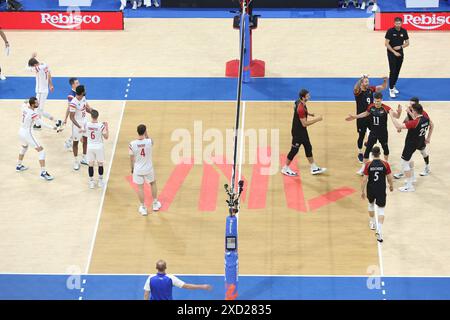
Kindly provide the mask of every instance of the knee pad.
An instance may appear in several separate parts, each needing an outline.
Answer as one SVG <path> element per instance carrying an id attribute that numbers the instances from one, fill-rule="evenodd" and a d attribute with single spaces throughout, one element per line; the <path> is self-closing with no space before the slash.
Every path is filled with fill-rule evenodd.
<path id="1" fill-rule="evenodd" d="M 401 166 L 404 172 L 412 170 L 411 169 L 409 162 L 410 161 L 406 161 L 402 159 L 401 162 Z"/>
<path id="2" fill-rule="evenodd" d="M 22 148 L 19 153 L 21 155 L 25 155 L 25 154 L 27 151 L 28 150 L 28 146 L 22 146 Z"/>
<path id="3" fill-rule="evenodd" d="M 39 160 L 45 160 L 45 152 L 46 151 L 42 150 L 38 152 L 38 156 Z"/>
<path id="4" fill-rule="evenodd" d="M 380 217 L 384 216 L 384 207 L 382 208 L 379 207 L 377 213 L 379 217 L 380 215 Z"/>
<path id="5" fill-rule="evenodd" d="M 425 158 L 429 155 L 428 154 L 426 148 L 425 148 L 421 150 L 420 151 L 420 152 L 424 159 Z"/>
<path id="6" fill-rule="evenodd" d="M 375 211 L 375 207 L 374 203 L 369 203 L 368 206 L 368 211 L 370 212 L 374 212 Z"/>

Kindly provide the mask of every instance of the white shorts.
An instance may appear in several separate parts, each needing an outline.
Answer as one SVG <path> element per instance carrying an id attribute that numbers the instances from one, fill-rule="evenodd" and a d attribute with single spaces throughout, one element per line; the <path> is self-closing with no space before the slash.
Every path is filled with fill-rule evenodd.
<path id="1" fill-rule="evenodd" d="M 73 124 L 72 125 L 72 137 L 73 141 L 79 141 L 83 138 L 81 137 L 87 137 L 86 131 L 85 133 L 80 133 L 81 129 L 77 127 Z M 84 126 L 84 122 L 78 124 L 82 127 Z"/>
<path id="2" fill-rule="evenodd" d="M 88 145 L 87 152 L 87 161 L 90 162 L 94 161 L 101 162 L 105 162 L 104 149 L 103 147 L 91 148 Z"/>
<path id="3" fill-rule="evenodd" d="M 38 112 L 42 113 L 44 110 L 45 104 L 48 96 L 48 92 L 46 93 L 36 93 L 36 97 L 39 102 Z"/>
<path id="4" fill-rule="evenodd" d="M 153 183 L 151 182 L 155 181 L 155 177 L 153 169 L 152 169 L 150 173 L 145 175 L 140 175 L 133 173 L 133 182 L 136 184 L 140 185 L 144 184 L 145 181 L 149 183 Z"/>
<path id="5" fill-rule="evenodd" d="M 23 146 L 31 146 L 36 149 L 37 148 L 41 146 L 37 140 L 35 138 L 31 132 L 31 128 L 29 132 L 27 129 L 20 129 L 19 134 L 20 139 Z"/>

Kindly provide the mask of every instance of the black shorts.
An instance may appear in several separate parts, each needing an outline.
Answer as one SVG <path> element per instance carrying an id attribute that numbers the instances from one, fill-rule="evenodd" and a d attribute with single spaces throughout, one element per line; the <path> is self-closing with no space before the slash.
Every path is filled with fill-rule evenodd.
<path id="1" fill-rule="evenodd" d="M 411 160 L 412 156 L 416 150 L 424 150 L 426 146 L 425 141 L 419 141 L 405 140 L 405 143 L 404 148 L 402 152 L 401 158 L 406 161 L 407 161 Z"/>
<path id="2" fill-rule="evenodd" d="M 374 190 L 369 187 L 367 189 L 367 198 L 370 203 L 375 203 L 379 207 L 385 207 L 386 203 L 386 191 L 376 190 Z"/>
<path id="3" fill-rule="evenodd" d="M 312 151 L 312 146 L 307 132 L 305 133 L 297 134 L 292 136 L 292 147 L 294 148 L 298 148 L 298 149 L 303 145 L 305 152 L 305 156 L 309 158 L 313 156 Z"/>
<path id="4" fill-rule="evenodd" d="M 357 119 L 356 123 L 357 127 L 357 132 L 361 133 L 362 132 L 366 133 L 368 128 L 369 130 L 370 128 L 370 120 L 366 118 Z"/>

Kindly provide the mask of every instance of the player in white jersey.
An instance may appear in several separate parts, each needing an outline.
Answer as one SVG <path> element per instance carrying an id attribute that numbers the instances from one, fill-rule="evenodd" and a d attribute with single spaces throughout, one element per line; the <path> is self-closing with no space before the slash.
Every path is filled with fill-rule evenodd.
<path id="1" fill-rule="evenodd" d="M 98 187 L 102 188 L 104 186 L 103 179 L 103 174 L 104 170 L 103 165 L 105 160 L 104 151 L 104 146 L 103 139 L 108 139 L 109 135 L 108 125 L 107 122 L 98 123 L 98 118 L 99 114 L 97 110 L 93 109 L 91 111 L 91 121 L 85 123 L 84 130 L 87 135 L 87 158 L 89 165 L 88 171 L 89 175 L 89 186 L 92 190 L 95 186 L 94 175 L 94 167 L 95 161 L 97 161 L 99 178 L 98 183 Z"/>
<path id="2" fill-rule="evenodd" d="M 37 54 L 33 52 L 32 58 L 28 60 L 28 65 L 27 69 L 35 74 L 36 80 L 36 88 L 35 86 L 36 97 L 39 102 L 39 106 L 38 111 L 40 115 L 50 120 L 54 120 L 53 116 L 47 112 L 44 111 L 45 104 L 48 96 L 49 88 L 52 93 L 54 90 L 54 86 L 53 86 L 51 73 L 48 65 L 44 63 L 40 63 L 36 58 Z M 37 124 L 33 129 L 41 129 Z M 56 124 L 61 126 L 61 120 Z"/>
<path id="3" fill-rule="evenodd" d="M 76 95 L 76 87 L 80 84 L 78 79 L 73 77 L 69 79 L 69 83 L 71 87 L 71 88 L 67 96 L 68 103 L 65 116 L 63 123 L 64 127 L 65 126 L 69 117 L 70 113 L 70 103 L 72 100 Z M 65 141 L 65 145 L 64 146 L 67 151 L 72 151 L 73 146 L 73 142 L 71 134 L 70 137 Z"/>
<path id="4" fill-rule="evenodd" d="M 87 122 L 86 113 L 91 113 L 91 109 L 85 97 L 86 93 L 84 85 L 79 85 L 76 89 L 76 95 L 71 101 L 69 105 L 70 117 L 72 124 L 72 133 L 73 147 L 74 163 L 73 170 L 80 170 L 80 164 L 88 165 L 86 158 L 87 148 L 87 136 L 85 131 L 84 133 L 84 127 L 86 120 Z M 83 154 L 81 162 L 78 161 L 78 144 L 81 139 L 83 146 Z"/>
<path id="5" fill-rule="evenodd" d="M 32 128 L 34 124 L 38 124 L 47 128 L 60 131 L 59 126 L 51 126 L 42 121 L 40 115 L 36 110 L 39 106 L 39 103 L 36 97 L 31 97 L 28 102 L 23 105 L 22 112 L 21 126 L 19 132 L 19 136 L 22 147 L 19 153 L 16 171 L 19 172 L 29 169 L 23 165 L 22 162 L 29 145 L 31 145 L 38 152 L 38 156 L 41 169 L 40 177 L 43 179 L 49 181 L 54 179 L 46 170 L 45 165 L 45 154 L 44 149 L 33 135 Z"/>
<path id="6" fill-rule="evenodd" d="M 129 145 L 129 151 L 131 167 L 131 171 L 133 175 L 133 181 L 138 187 L 138 195 L 140 202 L 139 213 L 146 217 L 147 213 L 147 209 L 145 205 L 144 183 L 147 181 L 150 185 L 152 190 L 153 206 L 153 211 L 157 211 L 161 208 L 161 204 L 157 198 L 157 188 L 153 166 L 152 161 L 152 154 L 153 140 L 148 137 L 146 126 L 142 124 L 137 127 L 137 132 L 139 136 L 137 140 L 133 140 Z"/>

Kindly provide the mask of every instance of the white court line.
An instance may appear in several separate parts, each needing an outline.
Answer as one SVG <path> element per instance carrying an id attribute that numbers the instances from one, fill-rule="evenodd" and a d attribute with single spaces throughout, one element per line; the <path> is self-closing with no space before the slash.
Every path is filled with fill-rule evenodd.
<path id="1" fill-rule="evenodd" d="M 92 256 L 95 244 L 96 237 L 98 230 L 101 215 L 105 198 L 106 191 L 109 183 L 109 179 L 113 161 L 116 149 L 120 131 L 121 126 L 124 114 L 125 107 L 128 100 L 123 100 L 122 108 L 117 129 L 114 143 L 110 162 L 108 168 L 106 180 L 106 183 L 103 189 L 99 210 L 98 211 L 96 223 L 93 235 L 90 249 L 87 263 L 86 265 L 85 274 L 88 274 L 92 258 Z M 128 84 L 132 81 L 130 77 Z"/>
<path id="2" fill-rule="evenodd" d="M 302 275 L 281 275 L 259 274 L 240 274 L 240 276 L 251 277 L 306 277 L 329 278 L 367 278 L 372 275 L 364 274 L 366 275 L 310 275 L 306 274 Z M 450 276 L 447 275 L 443 276 L 421 276 L 413 275 L 415 276 L 407 275 L 402 276 L 394 275 L 384 275 L 383 278 L 426 278 L 435 279 L 437 278 L 450 279 Z M 66 273 L 10 273 L 0 272 L 0 275 L 26 275 L 30 276 L 37 275 L 47 275 L 62 276 L 66 276 L 71 275 Z M 148 276 L 150 273 L 129 273 L 117 274 L 101 273 L 103 274 L 96 273 L 92 273 L 88 276 Z M 189 274 L 173 273 L 179 276 L 224 276 L 224 274 Z"/>

